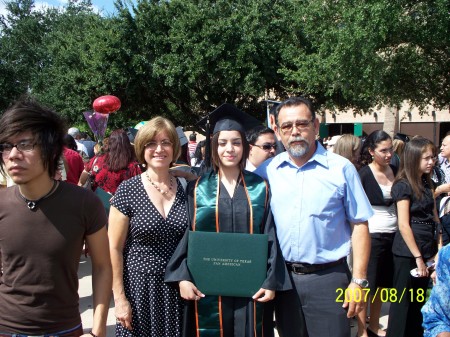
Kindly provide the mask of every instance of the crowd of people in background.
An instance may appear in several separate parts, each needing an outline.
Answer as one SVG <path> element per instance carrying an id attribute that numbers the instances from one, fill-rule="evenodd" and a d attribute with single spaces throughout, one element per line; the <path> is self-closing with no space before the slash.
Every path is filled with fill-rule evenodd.
<path id="1" fill-rule="evenodd" d="M 192 132 L 187 138 L 183 130 L 164 117 L 156 117 L 145 123 L 132 138 L 126 128 L 114 130 L 104 139 L 93 141 L 88 134 L 74 127 L 64 129 L 63 122 L 57 114 L 33 101 L 19 101 L 0 117 L 1 187 L 0 224 L 0 302 L 9 304 L 0 306 L 0 336 L 54 335 L 61 337 L 106 337 L 105 324 L 111 288 L 115 306 L 116 336 L 189 337 L 197 336 L 246 337 L 274 336 L 274 326 L 280 337 L 309 336 L 350 336 L 351 318 L 355 319 L 359 337 L 450 337 L 449 259 L 450 207 L 450 134 L 438 145 L 420 136 L 390 135 L 380 129 L 360 138 L 350 134 L 319 138 L 319 124 L 313 104 L 304 97 L 291 97 L 272 110 L 270 129 L 228 103 L 209 114 L 210 132 L 204 140 L 197 141 L 198 133 Z M 268 234 L 267 275 L 259 290 L 250 297 L 205 295 L 192 278 L 187 261 L 188 252 L 192 247 L 189 238 L 195 232 Z M 83 332 L 77 308 L 76 269 L 83 244 L 88 247 L 93 264 L 94 288 L 94 324 L 90 333 Z M 389 319 L 387 328 L 380 325 L 381 308 L 389 301 Z"/>

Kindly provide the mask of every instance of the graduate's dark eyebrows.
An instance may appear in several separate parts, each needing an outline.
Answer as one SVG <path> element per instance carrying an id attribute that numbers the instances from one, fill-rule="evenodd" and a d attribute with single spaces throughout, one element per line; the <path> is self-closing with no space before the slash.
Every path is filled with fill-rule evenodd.
<path id="1" fill-rule="evenodd" d="M 231 141 L 242 140 L 242 139 L 241 137 L 238 137 L 234 138 L 230 138 L 232 139 L 224 138 L 219 138 L 218 141 Z"/>

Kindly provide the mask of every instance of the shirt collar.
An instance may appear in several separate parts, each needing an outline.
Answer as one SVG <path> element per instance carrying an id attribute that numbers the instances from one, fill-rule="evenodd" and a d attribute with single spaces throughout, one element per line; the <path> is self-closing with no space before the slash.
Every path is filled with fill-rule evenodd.
<path id="1" fill-rule="evenodd" d="M 328 157 L 329 153 L 318 141 L 314 141 L 316 142 L 316 150 L 313 155 L 308 161 L 305 165 L 314 162 L 314 161 L 323 166 L 327 168 L 328 166 Z M 287 151 L 284 151 L 275 157 L 274 160 L 276 160 L 276 167 L 278 168 L 282 166 L 289 165 L 298 168 L 298 167 L 291 159 Z"/>
<path id="2" fill-rule="evenodd" d="M 246 169 L 248 171 L 252 172 L 256 170 L 256 167 L 251 163 L 249 159 L 247 159 L 246 164 L 245 170 Z"/>

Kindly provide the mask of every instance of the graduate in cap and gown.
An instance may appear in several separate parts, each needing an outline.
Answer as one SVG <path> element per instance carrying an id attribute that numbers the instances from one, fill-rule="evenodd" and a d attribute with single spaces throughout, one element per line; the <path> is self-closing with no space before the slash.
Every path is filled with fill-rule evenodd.
<path id="1" fill-rule="evenodd" d="M 215 110 L 206 118 L 200 122 L 209 123 L 212 130 L 211 151 L 212 170 L 204 174 L 196 180 L 189 183 L 187 188 L 188 202 L 188 216 L 190 220 L 190 227 L 181 241 L 166 268 L 165 281 L 179 285 L 181 295 L 186 301 L 183 333 L 184 337 L 216 337 L 252 337 L 273 336 L 273 315 L 270 309 L 264 316 L 264 304 L 274 299 L 275 291 L 292 289 L 289 278 L 276 236 L 270 205 L 270 194 L 268 185 L 264 179 L 244 169 L 249 150 L 244 131 L 260 124 L 259 121 L 230 104 L 225 103 Z M 187 265 L 189 230 L 198 231 L 261 234 L 268 234 L 268 249 L 267 276 L 260 289 L 251 297 L 236 297 L 205 295 L 194 284 Z"/>

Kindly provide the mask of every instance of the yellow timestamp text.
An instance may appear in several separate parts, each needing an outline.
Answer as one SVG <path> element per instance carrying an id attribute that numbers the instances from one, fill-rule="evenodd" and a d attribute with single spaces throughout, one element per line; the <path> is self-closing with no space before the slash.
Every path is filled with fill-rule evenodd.
<path id="1" fill-rule="evenodd" d="M 370 288 L 336 288 L 336 302 L 368 302 L 370 297 L 372 304 L 378 295 L 382 303 L 400 303 L 404 300 L 408 300 L 410 302 L 424 302 L 426 298 L 426 294 L 424 289 L 420 288 L 416 289 L 409 289 L 405 288 L 401 291 L 394 288 L 378 288 L 373 296 L 369 297 L 370 292 Z"/>

